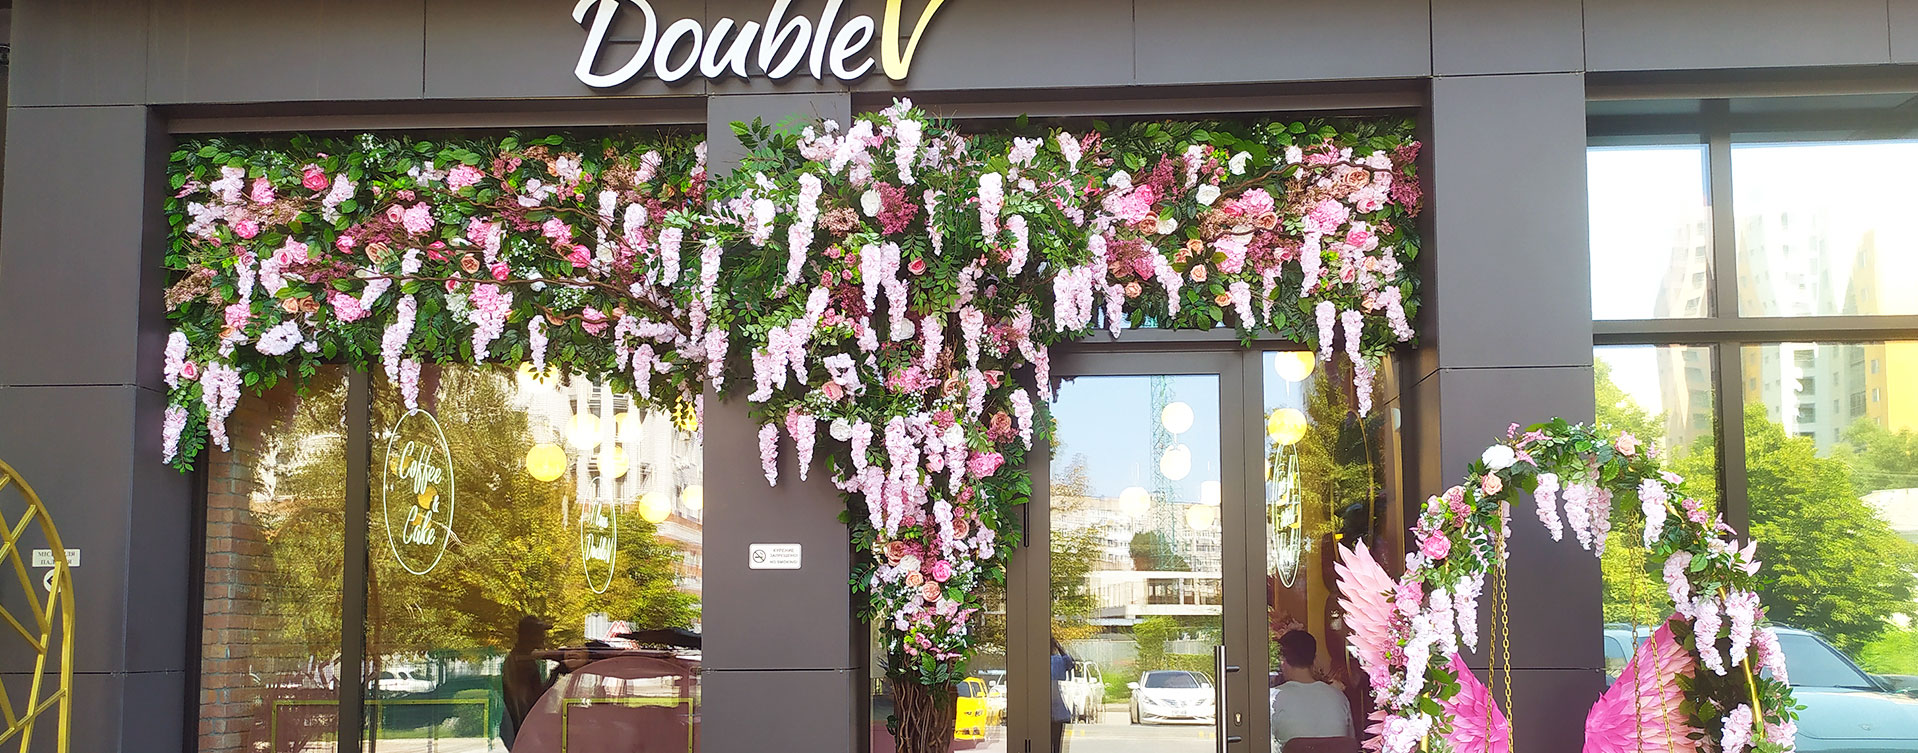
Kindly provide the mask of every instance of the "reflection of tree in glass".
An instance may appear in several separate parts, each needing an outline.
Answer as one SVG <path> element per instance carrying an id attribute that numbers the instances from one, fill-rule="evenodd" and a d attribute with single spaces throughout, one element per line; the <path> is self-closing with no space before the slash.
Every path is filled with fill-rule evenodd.
<path id="1" fill-rule="evenodd" d="M 305 394 L 294 400 L 286 387 L 259 398 L 270 406 L 291 405 L 290 415 L 278 417 L 261 431 L 252 487 L 253 522 L 260 528 L 266 562 L 259 574 L 266 623 L 259 626 L 260 645 L 255 646 L 255 672 L 275 686 L 325 687 L 323 666 L 337 657 L 340 645 L 341 591 L 345 485 L 345 381 L 337 369 L 321 369 L 308 381 Z"/>
<path id="2" fill-rule="evenodd" d="M 1053 471 L 1050 489 L 1056 527 L 1051 533 L 1050 554 L 1050 587 L 1053 621 L 1053 636 L 1064 643 L 1092 637 L 1098 630 L 1086 620 L 1098 605 L 1091 591 L 1089 576 L 1103 557 L 1104 525 L 1089 521 L 1086 525 L 1071 527 L 1063 525 L 1068 520 L 1089 520 L 1084 514 L 1092 496 L 1087 457 L 1079 453 L 1063 468 Z"/>
<path id="3" fill-rule="evenodd" d="M 1344 386 L 1351 383 L 1348 367 L 1340 369 L 1337 379 L 1324 376 L 1313 380 L 1305 408 L 1310 428 L 1305 438 L 1292 446 L 1299 453 L 1301 494 L 1304 511 L 1305 539 L 1302 560 L 1308 562 L 1324 537 L 1340 532 L 1349 518 L 1363 531 L 1372 514 L 1380 487 L 1371 458 L 1377 443 L 1367 441 L 1376 426 L 1362 426 Z M 1380 413 L 1371 418 L 1378 421 Z"/>
<path id="4" fill-rule="evenodd" d="M 1787 436 L 1782 426 L 1767 419 L 1764 404 L 1752 403 L 1745 408 L 1746 476 L 1752 530 L 1770 583 L 1762 595 L 1769 617 L 1777 624 L 1819 632 L 1874 671 L 1918 673 L 1918 636 L 1889 622 L 1894 616 L 1918 613 L 1913 574 L 1918 571 L 1918 545 L 1903 539 L 1859 496 L 1872 490 L 1899 487 L 1899 472 L 1910 473 L 1918 453 L 1918 437 L 1909 431 L 1894 434 L 1866 422 L 1852 427 L 1832 457 L 1820 457 L 1813 439 Z M 1612 530 L 1603 559 L 1606 621 L 1652 624 L 1666 615 L 1662 563 L 1646 561 L 1633 584 L 1634 566 L 1644 558 L 1640 513 L 1633 504 L 1614 504 Z M 1664 420 L 1635 404 L 1612 380 L 1608 363 L 1596 361 L 1598 420 L 1642 437 L 1662 437 Z M 1686 491 L 1716 507 L 1716 438 L 1708 434 L 1689 446 L 1668 449 L 1667 466 L 1685 477 Z"/>
<path id="5" fill-rule="evenodd" d="M 451 450 L 457 495 L 445 559 L 431 572 L 419 577 L 404 570 L 389 553 L 380 499 L 381 467 L 372 468 L 373 496 L 369 536 L 373 576 L 368 587 L 368 652 L 370 658 L 473 652 L 496 655 L 512 648 L 520 618 L 530 614 L 551 621 L 550 643 L 579 645 L 588 614 L 603 613 L 636 629 L 691 626 L 697 615 L 695 597 L 676 588 L 673 569 L 682 557 L 629 503 L 618 515 L 617 572 L 605 594 L 596 594 L 587 585 L 581 560 L 578 505 L 570 475 L 553 482 L 540 482 L 525 472 L 525 457 L 534 440 L 527 412 L 512 408 L 515 390 L 511 375 L 491 369 L 444 369 L 434 394 L 431 381 L 423 385 L 422 405 L 434 412 Z M 395 388 L 377 379 L 373 411 L 375 460 L 384 454 L 389 430 L 405 412 Z"/>

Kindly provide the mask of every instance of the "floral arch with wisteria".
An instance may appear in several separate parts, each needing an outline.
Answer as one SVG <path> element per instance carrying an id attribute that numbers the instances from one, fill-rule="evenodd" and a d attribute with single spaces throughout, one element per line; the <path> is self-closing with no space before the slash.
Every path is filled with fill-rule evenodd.
<path id="1" fill-rule="evenodd" d="M 1372 749 L 1395 753 L 1441 748 L 1463 753 L 1512 750 L 1510 656 L 1504 656 L 1506 707 L 1468 668 L 1459 649 L 1477 650 L 1480 597 L 1493 589 L 1495 642 L 1505 639 L 1503 581 L 1513 507 L 1530 503 L 1554 540 L 1562 540 L 1568 525 L 1581 547 L 1602 555 L 1614 504 L 1635 504 L 1643 517 L 1643 545 L 1653 564 L 1660 562 L 1673 614 L 1638 647 L 1629 664 L 1587 715 L 1584 753 L 1658 752 L 1785 753 L 1795 749 L 1796 715 L 1783 651 L 1760 603 L 1755 540 L 1739 547 L 1733 530 L 1703 502 L 1684 495 L 1681 477 L 1662 467 L 1653 448 L 1624 433 L 1557 420 L 1523 429 L 1515 424 L 1471 466 L 1465 482 L 1427 500 L 1410 535 L 1415 546 L 1400 577 L 1392 579 L 1364 548 L 1341 548 L 1337 568 L 1352 649 L 1369 677 L 1375 705 Z M 1486 646 L 1495 686 L 1502 645 Z"/>

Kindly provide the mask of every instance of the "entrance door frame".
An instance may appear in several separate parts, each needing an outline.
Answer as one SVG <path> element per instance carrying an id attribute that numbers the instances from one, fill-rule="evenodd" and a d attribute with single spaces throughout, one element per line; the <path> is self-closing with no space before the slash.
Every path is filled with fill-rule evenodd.
<path id="1" fill-rule="evenodd" d="M 1219 709 L 1227 734 L 1242 739 L 1227 748 L 1228 753 L 1266 753 L 1270 744 L 1266 678 L 1270 672 L 1265 608 L 1266 536 L 1262 466 L 1251 461 L 1263 444 L 1263 422 L 1247 419 L 1263 412 L 1263 352 L 1301 349 L 1293 342 L 1263 338 L 1244 345 L 1226 333 L 1168 333 L 1147 331 L 1128 334 L 1129 343 L 1097 342 L 1056 349 L 1052 364 L 1053 388 L 1073 377 L 1188 375 L 1216 375 L 1219 387 L 1222 583 L 1222 628 L 1228 663 L 1241 669 L 1214 679 L 1225 688 L 1227 704 Z M 1034 482 L 1024 516 L 1025 536 L 1007 571 L 1008 744 L 1010 753 L 1049 753 L 1050 739 L 1049 649 L 1050 633 L 1051 452 L 1033 452 L 1028 467 Z"/>

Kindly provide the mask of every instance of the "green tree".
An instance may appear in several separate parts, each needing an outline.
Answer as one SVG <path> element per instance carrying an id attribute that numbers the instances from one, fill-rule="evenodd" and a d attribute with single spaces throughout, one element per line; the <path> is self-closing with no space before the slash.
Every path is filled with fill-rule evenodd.
<path id="1" fill-rule="evenodd" d="M 1666 592 L 1659 573 L 1662 563 L 1650 562 L 1642 542 L 1642 513 L 1632 504 L 1614 504 L 1611 516 L 1611 527 L 1601 559 L 1603 586 L 1603 615 L 1606 622 L 1645 625 L 1656 624 L 1670 613 Z M 1653 440 L 1664 436 L 1664 416 L 1651 413 L 1640 405 L 1613 380 L 1610 362 L 1595 358 L 1596 423 L 1631 433 L 1640 439 Z M 1684 448 L 1666 448 L 1668 459 L 1689 454 Z M 1697 481 L 1687 475 L 1686 490 L 1698 494 Z"/>
<path id="2" fill-rule="evenodd" d="M 1102 557 L 1105 531 L 1098 524 L 1067 528 L 1062 526 L 1051 534 L 1049 583 L 1053 620 L 1053 636 L 1062 642 L 1090 638 L 1098 630 L 1087 621 L 1098 604 L 1091 591 L 1089 576 Z M 1063 521 L 1087 505 L 1091 492 L 1087 457 L 1081 454 L 1074 456 L 1065 467 L 1053 473 L 1051 495 L 1055 521 Z"/>
<path id="3" fill-rule="evenodd" d="M 1918 433 L 1908 428 L 1894 432 L 1867 418 L 1859 418 L 1844 432 L 1844 442 L 1835 448 L 1834 456 L 1844 458 L 1852 465 L 1854 487 L 1860 496 L 1881 490 L 1918 487 Z"/>
<path id="4" fill-rule="evenodd" d="M 1772 621 L 1819 632 L 1847 651 L 1854 654 L 1890 627 L 1889 617 L 1916 612 L 1913 572 L 1918 572 L 1918 546 L 1901 538 L 1858 495 L 1850 464 L 1841 458 L 1819 456 L 1812 438 L 1787 436 L 1782 426 L 1767 420 L 1763 405 L 1753 404 L 1745 408 L 1746 465 L 1753 531 L 1770 584 L 1762 596 Z"/>

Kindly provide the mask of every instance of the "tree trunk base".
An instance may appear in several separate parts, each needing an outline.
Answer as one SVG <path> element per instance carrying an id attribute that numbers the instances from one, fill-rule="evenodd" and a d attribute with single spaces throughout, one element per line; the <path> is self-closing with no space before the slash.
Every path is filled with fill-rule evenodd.
<path id="1" fill-rule="evenodd" d="M 934 686 L 923 685 L 908 678 L 896 678 L 893 684 L 894 700 L 899 724 L 895 736 L 897 753 L 950 753 L 954 736 L 957 710 L 954 686 L 950 683 Z"/>

